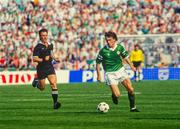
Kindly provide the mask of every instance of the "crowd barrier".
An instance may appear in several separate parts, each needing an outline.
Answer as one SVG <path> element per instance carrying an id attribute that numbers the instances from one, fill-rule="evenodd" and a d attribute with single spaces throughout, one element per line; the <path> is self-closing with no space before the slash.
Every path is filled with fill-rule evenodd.
<path id="1" fill-rule="evenodd" d="M 57 82 L 60 83 L 70 83 L 89 82 L 96 82 L 97 80 L 97 76 L 96 71 L 92 70 L 82 70 L 76 71 L 62 70 L 58 70 L 57 72 L 56 70 L 57 78 Z M 0 73 L 0 85 L 22 85 L 20 84 L 26 85 L 31 84 L 31 83 L 36 75 L 36 72 L 34 71 L 5 71 Z M 141 76 L 140 76 L 142 80 L 180 80 L 180 68 L 164 68 L 160 69 L 156 68 L 144 68 L 141 73 Z M 133 81 L 134 77 L 134 72 L 130 70 L 127 70 L 129 76 Z M 102 70 L 101 73 L 103 78 L 102 79 L 104 82 L 104 74 Z"/>

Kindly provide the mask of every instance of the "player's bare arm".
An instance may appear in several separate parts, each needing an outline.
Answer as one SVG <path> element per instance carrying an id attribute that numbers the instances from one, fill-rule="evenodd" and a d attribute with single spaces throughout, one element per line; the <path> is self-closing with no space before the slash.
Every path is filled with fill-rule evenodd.
<path id="1" fill-rule="evenodd" d="M 39 56 L 33 56 L 33 62 L 35 62 L 39 63 L 43 61 L 43 59 L 38 57 Z"/>
<path id="2" fill-rule="evenodd" d="M 96 64 L 97 77 L 97 80 L 101 82 L 101 78 L 100 69 L 100 64 Z"/>
<path id="3" fill-rule="evenodd" d="M 125 60 L 129 65 L 133 71 L 136 71 L 136 69 L 131 62 L 128 56 L 126 59 L 125 57 Z"/>
<path id="4" fill-rule="evenodd" d="M 33 61 L 39 63 L 43 61 L 43 59 L 38 57 L 39 56 L 34 56 L 33 59 Z M 50 56 L 45 56 L 44 60 L 46 61 L 50 60 Z"/>

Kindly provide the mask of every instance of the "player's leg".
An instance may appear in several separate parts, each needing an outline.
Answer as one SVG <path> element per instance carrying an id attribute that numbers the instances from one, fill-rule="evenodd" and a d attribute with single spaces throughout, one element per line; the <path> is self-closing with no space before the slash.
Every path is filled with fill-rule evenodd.
<path id="1" fill-rule="evenodd" d="M 32 86 L 37 88 L 41 90 L 44 90 L 45 88 L 45 80 L 46 76 L 44 72 L 42 71 L 37 71 L 37 76 L 39 77 L 35 77 L 32 83 Z"/>
<path id="2" fill-rule="evenodd" d="M 138 76 L 138 81 L 142 80 L 141 79 L 140 76 L 141 70 L 142 68 L 140 63 L 137 68 L 138 75 L 137 78 Z"/>
<path id="3" fill-rule="evenodd" d="M 137 68 L 136 66 L 135 77 L 135 81 L 138 82 L 139 80 L 138 75 L 139 77 L 139 73 Z"/>
<path id="4" fill-rule="evenodd" d="M 138 62 L 133 62 L 133 64 L 136 69 L 136 71 L 134 71 L 134 77 L 135 81 L 138 81 L 138 76 L 137 78 L 138 74 L 137 63 Z"/>
<path id="5" fill-rule="evenodd" d="M 112 100 L 114 104 L 118 104 L 118 99 L 120 95 L 120 92 L 118 86 L 118 81 L 115 79 L 116 77 L 114 73 L 106 73 L 105 76 L 106 84 L 110 87 L 112 94 Z"/>
<path id="6" fill-rule="evenodd" d="M 39 84 L 37 88 L 41 90 L 42 92 L 45 88 L 45 79 L 40 79 L 39 82 Z"/>
<path id="7" fill-rule="evenodd" d="M 139 112 L 136 108 L 135 103 L 135 99 L 134 88 L 132 86 L 131 82 L 129 78 L 128 78 L 126 79 L 125 79 L 121 82 L 125 87 L 128 92 L 128 97 L 130 104 L 130 111 L 135 112 Z"/>
<path id="8" fill-rule="evenodd" d="M 118 99 L 120 96 L 120 92 L 118 86 L 119 85 L 115 85 L 111 84 L 110 89 L 111 87 L 112 95 L 112 99 L 114 104 L 118 104 Z"/>
<path id="9" fill-rule="evenodd" d="M 47 77 L 51 86 L 52 92 L 52 96 L 54 104 L 54 109 L 58 109 L 61 105 L 58 101 L 58 93 L 57 82 L 57 78 L 55 74 L 50 74 L 52 75 L 48 75 Z"/>
<path id="10" fill-rule="evenodd" d="M 32 83 L 33 88 L 34 87 L 37 87 L 38 88 L 39 83 L 39 79 L 36 77 L 35 77 Z"/>

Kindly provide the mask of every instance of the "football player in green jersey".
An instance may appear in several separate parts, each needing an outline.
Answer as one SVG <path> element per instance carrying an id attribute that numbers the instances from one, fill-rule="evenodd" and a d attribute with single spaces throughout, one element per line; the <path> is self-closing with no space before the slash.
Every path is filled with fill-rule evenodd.
<path id="1" fill-rule="evenodd" d="M 132 63 L 130 62 L 128 53 L 122 45 L 117 43 L 117 36 L 114 32 L 110 31 L 105 33 L 105 37 L 107 44 L 100 50 L 96 60 L 97 79 L 97 80 L 101 82 L 100 67 L 101 62 L 105 72 L 105 76 L 106 84 L 110 86 L 112 93 L 112 99 L 114 104 L 118 104 L 118 99 L 120 96 L 120 92 L 118 86 L 119 82 L 121 82 L 128 92 L 128 97 L 130 104 L 130 111 L 133 112 L 138 112 L 140 111 L 136 108 L 135 101 L 135 96 L 133 87 L 126 71 L 124 67 L 123 68 L 122 58 L 129 64 L 130 68 L 134 71 L 136 70 Z"/>

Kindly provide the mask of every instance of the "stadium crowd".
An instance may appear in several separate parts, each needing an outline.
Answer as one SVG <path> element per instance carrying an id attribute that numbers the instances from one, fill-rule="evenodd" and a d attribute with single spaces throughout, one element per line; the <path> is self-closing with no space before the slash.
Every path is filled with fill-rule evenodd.
<path id="1" fill-rule="evenodd" d="M 0 3 L 0 67 L 4 70 L 11 68 L 18 70 L 29 69 L 33 69 L 34 65 L 32 61 L 32 52 L 39 39 L 38 34 L 39 29 L 46 28 L 49 30 L 50 40 L 54 45 L 55 50 L 54 51 L 55 56 L 60 57 L 61 63 L 54 65 L 58 69 L 69 69 L 73 70 L 82 69 L 94 69 L 95 59 L 98 51 L 103 45 L 103 35 L 105 31 L 112 30 L 118 34 L 116 35 L 136 35 L 159 34 L 176 34 L 180 33 L 180 15 L 179 10 L 180 0 L 102 0 L 43 0 L 46 2 L 35 0 L 1 0 Z M 142 40 L 138 39 L 139 40 L 129 39 L 123 40 L 124 44 L 131 52 L 133 44 L 137 42 L 141 44 L 147 58 L 144 66 L 153 67 L 164 65 L 172 67 L 180 67 L 180 39 L 171 37 L 158 39 L 149 37 Z"/>

